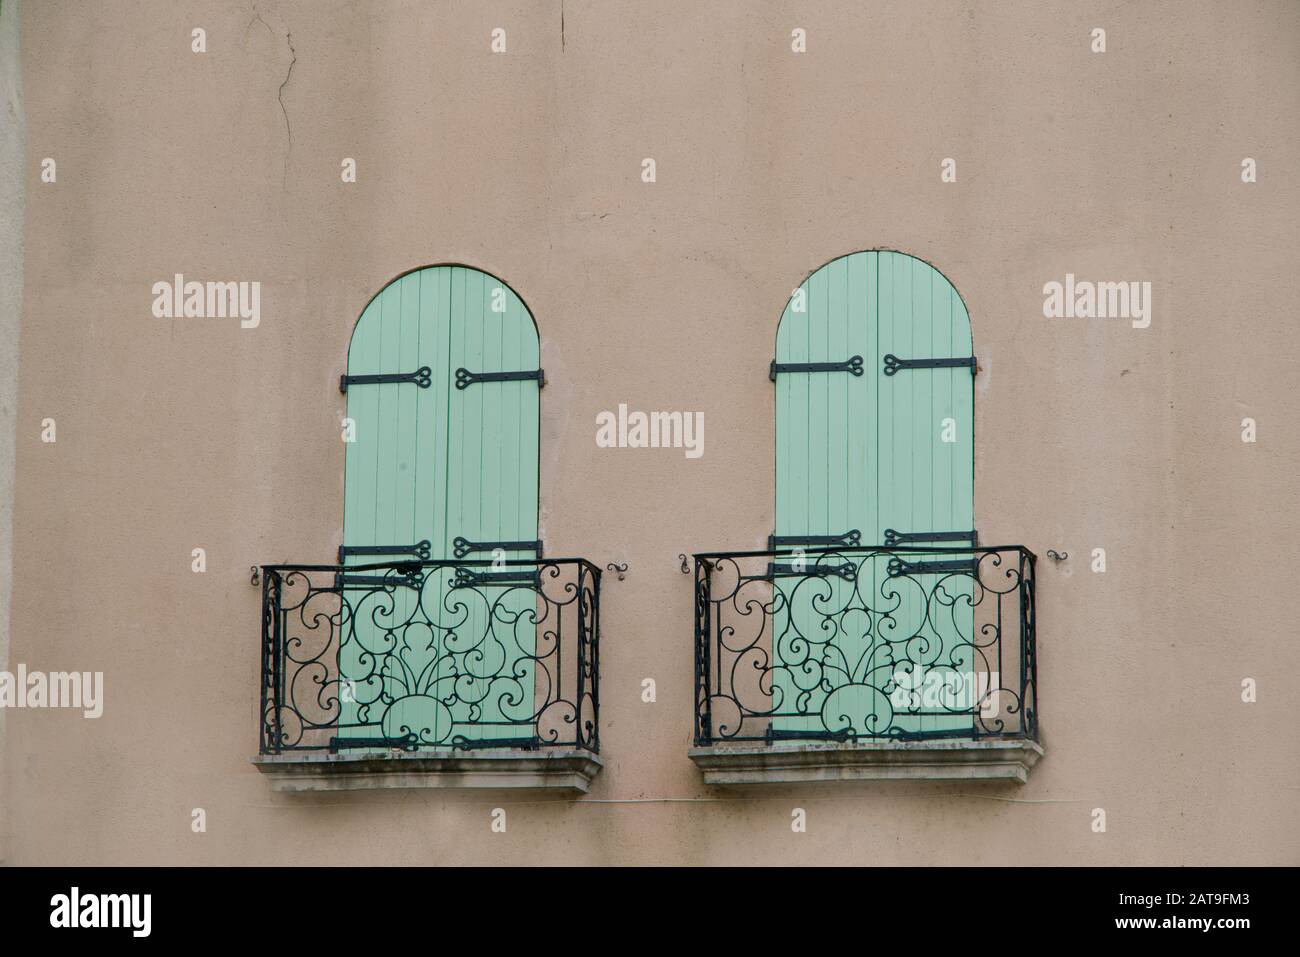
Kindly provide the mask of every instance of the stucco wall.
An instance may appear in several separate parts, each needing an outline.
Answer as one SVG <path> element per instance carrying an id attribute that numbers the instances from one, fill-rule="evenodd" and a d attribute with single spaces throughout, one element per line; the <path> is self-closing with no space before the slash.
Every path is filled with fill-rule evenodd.
<path id="1" fill-rule="evenodd" d="M 0 534 L 0 669 L 8 669 L 14 490 L 14 443 L 17 418 L 18 347 L 22 296 L 22 251 L 25 195 L 25 116 L 22 104 L 19 47 L 19 19 L 17 2 L 0 4 Z M 6 790 L 0 785 L 0 863 L 6 859 Z M 0 755 L 4 750 L 5 712 L 0 709 Z"/>
<path id="2" fill-rule="evenodd" d="M 105 672 L 105 715 L 23 710 L 6 714 L 7 859 L 17 863 L 725 863 L 1300 863 L 1293 572 L 1299 566 L 1297 334 L 1300 9 L 1293 3 L 625 3 L 39 2 L 21 6 L 27 185 L 10 663 Z M 1039 563 L 1040 704 L 1047 755 L 1025 786 L 868 784 L 745 792 L 707 790 L 686 755 L 691 730 L 691 590 L 677 553 L 762 546 L 773 522 L 773 389 L 766 376 L 777 320 L 792 287 L 829 258 L 872 246 L 904 250 L 938 265 L 968 303 L 982 370 L 976 380 L 976 517 L 983 541 L 1068 550 L 1067 563 Z M 388 791 L 306 798 L 276 795 L 247 761 L 256 746 L 259 593 L 247 580 L 257 561 L 329 561 L 340 539 L 343 455 L 338 384 L 350 330 L 365 302 L 393 276 L 424 263 L 470 263 L 505 278 L 531 306 L 544 340 L 542 512 L 548 553 L 629 562 L 626 582 L 606 576 L 602 612 L 602 771 L 588 799 Z M 150 286 L 174 275 L 262 282 L 262 322 L 152 318 Z M 1152 281 L 1152 324 L 1043 318 L 1042 286 L 1065 277 Z M 703 411 L 707 452 L 597 449 L 595 415 L 618 406 Z M 489 52 L 491 28 L 507 29 L 508 53 Z M 791 808 L 808 809 L 808 833 L 791 833 Z M 508 833 L 490 832 L 489 810 L 508 810 Z M 1107 573 L 1088 570 L 1093 547 L 1107 549 Z M 1090 52 L 1091 28 L 1106 28 L 1107 53 Z M 658 703 L 641 703 L 642 678 L 657 679 Z M 790 52 L 792 28 L 807 30 L 808 53 Z M 1258 160 L 1258 183 L 1241 182 L 1242 158 Z M 190 571 L 192 548 L 207 549 L 208 573 Z M 357 159 L 358 182 L 340 182 L 342 158 Z M 57 183 L 40 182 L 42 158 L 57 159 Z M 943 158 L 957 159 L 958 182 L 940 182 Z M 191 53 L 192 28 L 207 30 L 207 53 Z M 642 158 L 656 158 L 657 183 L 640 181 Z M 1258 420 L 1258 443 L 1241 442 L 1245 416 Z M 57 443 L 40 441 L 44 417 L 57 419 Z M 1258 702 L 1240 701 L 1245 677 L 1258 680 Z M 195 807 L 207 811 L 207 833 L 190 830 Z M 1107 832 L 1092 831 L 1092 809 L 1106 809 Z"/>

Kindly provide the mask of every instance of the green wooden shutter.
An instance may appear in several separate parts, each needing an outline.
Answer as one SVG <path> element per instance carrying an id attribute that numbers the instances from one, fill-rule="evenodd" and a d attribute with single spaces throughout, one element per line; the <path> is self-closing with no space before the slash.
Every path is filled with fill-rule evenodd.
<path id="1" fill-rule="evenodd" d="M 797 311 L 800 295 L 793 296 L 777 330 L 777 364 L 840 363 L 862 356 L 861 376 L 846 371 L 781 373 L 776 376 L 776 536 L 793 548 L 801 538 L 859 535 L 863 542 L 871 542 L 876 521 L 874 417 L 875 369 L 875 330 L 867 320 L 868 271 L 873 254 L 863 253 L 837 259 L 818 270 L 802 286 L 804 311 Z M 813 735 L 847 729 L 835 711 L 854 716 L 871 712 L 869 683 L 860 672 L 869 665 L 869 634 L 846 634 L 826 615 L 851 600 L 853 584 L 830 576 L 775 577 L 774 653 L 778 666 L 774 676 L 774 735 Z M 855 719 L 847 726 L 861 734 L 861 722 Z"/>
<path id="2" fill-rule="evenodd" d="M 909 533 L 973 531 L 973 376 L 971 368 L 920 367 L 878 376 L 878 435 L 879 463 L 877 495 L 881 525 L 876 531 L 882 540 L 886 529 Z M 889 631 L 895 663 L 910 671 L 914 689 L 911 706 L 897 711 L 894 724 L 901 730 L 932 735 L 972 729 L 972 716 L 951 712 L 972 702 L 936 700 L 935 690 L 956 681 L 961 688 L 973 672 L 973 580 L 966 575 L 938 573 L 879 579 L 880 593 L 899 597 Z M 973 354 L 969 319 L 960 296 L 942 274 L 923 261 L 900 253 L 878 252 L 873 316 L 878 329 L 879 366 L 888 354 L 902 360 L 968 358 Z M 926 554 L 922 561 L 939 562 L 970 559 L 970 553 Z M 954 442 L 942 442 L 945 420 L 951 419 Z"/>
<path id="3" fill-rule="evenodd" d="M 795 311 L 799 296 L 792 297 L 777 331 L 777 364 L 840 363 L 861 355 L 861 376 L 845 372 L 784 372 L 776 375 L 776 535 L 790 547 L 800 538 L 857 534 L 864 546 L 884 544 L 887 529 L 909 533 L 971 530 L 973 490 L 973 389 L 970 368 L 909 369 L 885 376 L 884 355 L 923 359 L 971 356 L 969 321 L 959 296 L 943 276 L 926 263 L 904 254 L 874 251 L 851 254 L 824 265 L 802 285 L 805 310 Z M 855 584 L 827 575 L 775 577 L 773 734 L 847 733 L 856 737 L 970 726 L 969 715 L 934 715 L 919 707 L 896 714 L 890 700 L 896 668 L 953 667 L 954 629 L 970 638 L 969 579 L 945 579 L 943 596 L 958 599 L 938 626 L 926 615 L 937 576 L 923 575 L 891 580 L 883 556 L 862 563 Z M 941 442 L 942 419 L 954 418 L 955 443 Z"/>
<path id="4" fill-rule="evenodd" d="M 450 557 L 456 538 L 481 543 L 537 540 L 539 384 L 535 381 L 489 381 L 451 389 L 448 422 L 449 463 L 446 500 L 446 556 Z M 466 621 L 457 628 L 444 659 L 456 666 L 441 677 L 440 699 L 449 703 L 453 725 L 452 737 L 469 741 L 511 741 L 533 736 L 537 594 L 531 587 L 479 587 L 454 589 L 447 600 L 465 603 Z M 530 370 L 539 368 L 539 343 L 532 318 L 516 295 L 496 279 L 474 270 L 456 269 L 451 281 L 452 312 L 469 320 L 453 324 L 450 351 L 453 371 L 462 368 L 474 373 Z M 496 554 L 507 559 L 535 558 L 533 551 L 502 549 Z M 492 559 L 493 552 L 475 552 L 466 558 Z M 493 296 L 500 298 L 505 311 L 493 312 Z M 509 572 L 527 573 L 536 569 L 510 565 Z"/>
<path id="5" fill-rule="evenodd" d="M 452 559 L 457 538 L 479 543 L 537 539 L 538 383 L 534 381 L 480 382 L 457 388 L 457 371 L 506 372 L 538 368 L 538 339 L 533 319 L 515 293 L 494 277 L 463 266 L 435 266 L 409 273 L 390 284 L 368 305 L 354 331 L 348 359 L 348 376 L 407 374 L 428 367 L 428 389 L 413 382 L 350 384 L 347 415 L 355 422 L 355 441 L 346 449 L 344 547 L 408 546 L 427 541 L 429 558 Z M 535 603 L 531 588 L 458 587 L 450 567 L 431 576 L 423 589 L 359 587 L 347 589 L 353 620 L 345 625 L 339 660 L 340 675 L 354 678 L 352 702 L 342 702 L 339 738 L 397 738 L 411 733 L 425 747 L 488 739 L 506 742 L 532 734 L 534 633 L 517 622 Z M 351 566 L 413 557 L 396 552 L 390 555 L 346 554 L 343 562 Z M 491 559 L 492 553 L 471 553 L 465 559 Z M 530 552 L 511 552 L 506 557 L 532 557 Z"/>

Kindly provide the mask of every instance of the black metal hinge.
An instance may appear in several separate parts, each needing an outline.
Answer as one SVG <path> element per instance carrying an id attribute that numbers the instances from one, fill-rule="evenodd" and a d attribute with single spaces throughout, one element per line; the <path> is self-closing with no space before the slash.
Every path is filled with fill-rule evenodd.
<path id="1" fill-rule="evenodd" d="M 977 575 L 978 565 L 977 559 L 967 559 L 948 561 L 928 561 L 910 562 L 897 558 L 891 558 L 887 566 L 888 574 L 892 577 L 897 577 L 924 574 L 963 573 L 973 575 Z"/>
<path id="2" fill-rule="evenodd" d="M 849 731 L 822 731 L 797 729 L 792 731 L 769 726 L 764 733 L 764 738 L 768 742 L 791 739 L 808 739 L 847 742 L 853 737 Z"/>
<path id="3" fill-rule="evenodd" d="M 854 355 L 850 359 L 840 362 L 786 363 L 780 363 L 774 360 L 770 363 L 769 378 L 775 382 L 778 374 L 789 373 L 836 372 L 846 371 L 857 377 L 863 376 L 863 359 L 861 355 Z"/>
<path id="4" fill-rule="evenodd" d="M 466 587 L 485 584 L 528 584 L 540 588 L 540 574 L 537 570 L 519 569 L 494 572 L 490 571 L 480 572 L 467 568 L 456 568 L 453 587 Z"/>
<path id="5" fill-rule="evenodd" d="M 413 545 L 386 545 L 352 546 L 341 545 L 338 552 L 340 565 L 347 556 L 367 555 L 409 555 L 426 562 L 430 558 L 431 548 L 429 540 L 423 540 Z"/>
<path id="6" fill-rule="evenodd" d="M 540 388 L 545 386 L 545 378 L 543 369 L 509 372 L 498 372 L 478 373 L 472 372 L 462 367 L 457 369 L 455 375 L 455 385 L 458 390 L 463 390 L 472 384 L 479 382 L 494 382 L 536 380 Z"/>
<path id="7" fill-rule="evenodd" d="M 399 586 L 418 590 L 422 589 L 423 579 L 418 573 L 411 573 L 385 576 L 377 575 L 366 575 L 339 573 L 335 573 L 335 590 L 341 590 L 347 588 L 386 588 Z"/>
<path id="8" fill-rule="evenodd" d="M 412 382 L 421 388 L 428 389 L 431 384 L 431 367 L 423 366 L 411 373 L 380 374 L 372 375 L 343 375 L 340 379 L 340 392 L 346 394 L 350 385 L 367 384 L 379 384 Z"/>
<path id="9" fill-rule="evenodd" d="M 978 545 L 977 531 L 927 532 L 923 533 L 907 532 L 899 532 L 893 529 L 886 529 L 883 534 L 884 544 L 888 547 L 910 543 L 953 542 L 967 542 L 972 548 Z"/>
<path id="10" fill-rule="evenodd" d="M 857 568 L 851 561 L 837 564 L 823 564 L 807 562 L 802 567 L 798 564 L 788 564 L 772 563 L 767 566 L 767 577 L 823 577 L 831 575 L 850 581 L 856 577 Z"/>
<path id="11" fill-rule="evenodd" d="M 886 376 L 892 376 L 903 370 L 925 368 L 953 368 L 968 367 L 974 375 L 977 368 L 976 357 L 944 358 L 901 359 L 891 354 L 886 354 L 883 358 L 883 371 Z"/>
<path id="12" fill-rule="evenodd" d="M 453 750 L 473 750 L 487 748 L 509 747 L 521 750 L 538 750 L 541 746 L 541 740 L 538 736 L 511 738 L 469 739 L 456 735 L 450 743 Z"/>
<path id="13" fill-rule="evenodd" d="M 398 749 L 406 751 L 413 751 L 417 749 L 419 742 L 418 738 L 412 731 L 404 735 L 396 737 L 362 737 L 350 738 L 334 736 L 330 738 L 328 747 L 330 753 L 338 753 L 341 749 L 352 748 L 381 748 Z"/>
<path id="14" fill-rule="evenodd" d="M 543 544 L 542 540 L 523 541 L 473 542 L 458 536 L 453 540 L 453 555 L 457 558 L 463 558 L 474 552 L 492 552 L 498 549 L 509 551 L 524 550 L 531 550 L 540 558 L 543 552 Z"/>
<path id="15" fill-rule="evenodd" d="M 855 547 L 859 545 L 861 537 L 860 531 L 856 529 L 851 529 L 840 535 L 812 536 L 781 536 L 775 535 L 769 536 L 769 550 L 774 550 L 782 546 L 824 546 Z"/>

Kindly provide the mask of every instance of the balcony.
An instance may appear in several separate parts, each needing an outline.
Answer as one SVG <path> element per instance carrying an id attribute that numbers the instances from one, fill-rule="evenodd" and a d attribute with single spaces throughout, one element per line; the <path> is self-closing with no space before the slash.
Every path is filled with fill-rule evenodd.
<path id="1" fill-rule="evenodd" d="M 695 746 L 689 753 L 711 785 L 874 779 L 1023 781 L 1043 752 L 1038 740 L 1034 586 L 1035 555 L 1022 547 L 972 548 L 945 545 L 934 548 L 844 548 L 804 552 L 711 553 L 695 555 Z"/>
<path id="2" fill-rule="evenodd" d="M 583 792 L 600 767 L 597 715 L 600 570 L 582 559 L 516 561 L 421 561 L 358 566 L 262 565 L 262 660 L 260 748 L 254 763 L 282 791 L 400 787 L 553 788 Z"/>

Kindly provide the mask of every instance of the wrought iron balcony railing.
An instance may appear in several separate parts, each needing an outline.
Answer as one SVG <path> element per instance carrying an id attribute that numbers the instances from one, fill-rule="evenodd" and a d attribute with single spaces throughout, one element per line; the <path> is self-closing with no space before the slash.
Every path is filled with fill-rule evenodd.
<path id="1" fill-rule="evenodd" d="M 933 548 L 838 548 L 805 553 L 765 552 L 696 554 L 695 742 L 698 748 L 735 742 L 924 740 L 939 739 L 1038 738 L 1035 647 L 1034 555 L 1023 547 L 973 548 L 945 546 Z"/>
<path id="2" fill-rule="evenodd" d="M 260 752 L 265 755 L 322 750 L 343 756 L 386 748 L 409 752 L 565 748 L 598 752 L 598 655 L 600 570 L 582 558 L 526 561 L 429 561 L 358 566 L 263 565 L 263 644 Z"/>

